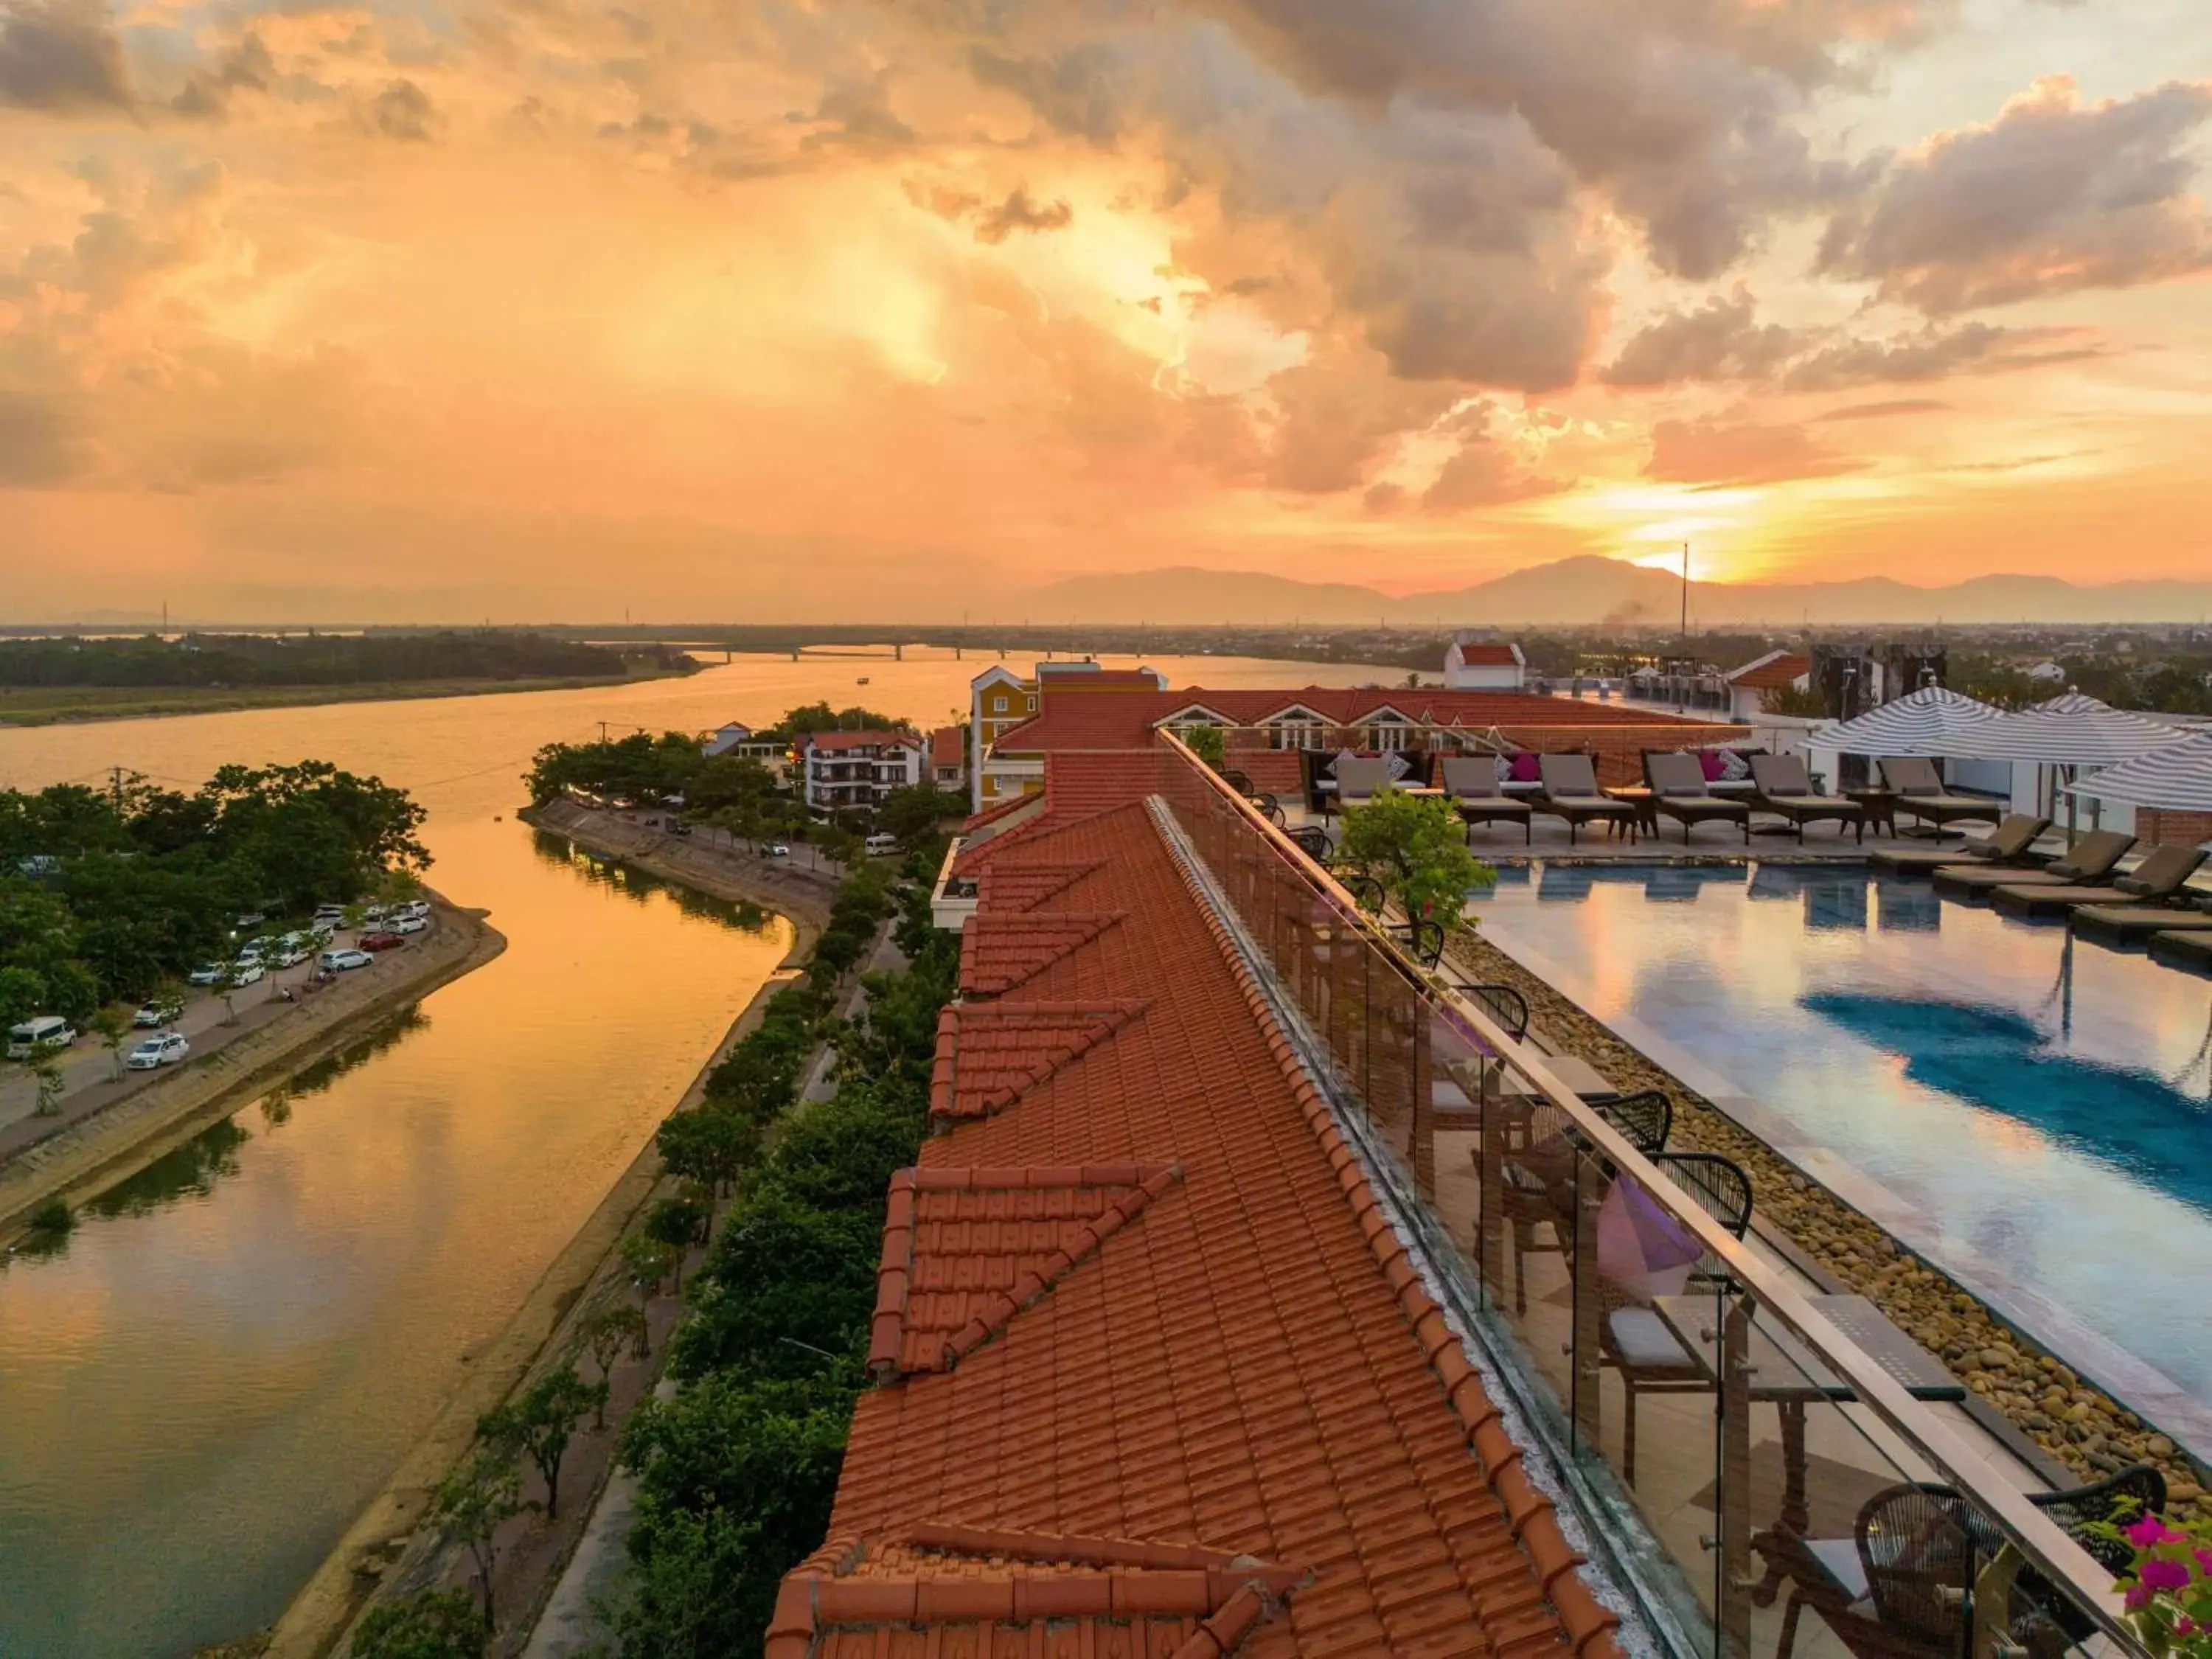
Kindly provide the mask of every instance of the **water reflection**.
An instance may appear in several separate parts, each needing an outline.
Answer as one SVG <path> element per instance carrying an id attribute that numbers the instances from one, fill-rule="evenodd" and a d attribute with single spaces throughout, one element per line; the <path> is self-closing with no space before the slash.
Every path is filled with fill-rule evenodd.
<path id="1" fill-rule="evenodd" d="M 2206 1212 L 2212 1212 L 2212 1114 L 2153 1073 L 2081 1058 L 2053 1045 L 2038 1022 L 2007 1008 L 1859 993 L 1817 992 L 1802 998 L 1804 1007 L 1904 1061 L 1906 1079 L 2021 1122 Z"/>
<path id="2" fill-rule="evenodd" d="M 82 1206 L 91 1215 L 106 1218 L 143 1216 L 186 1198 L 204 1198 L 212 1194 L 217 1178 L 238 1174 L 240 1150 L 253 1137 L 234 1116 L 223 1119 Z"/>
<path id="3" fill-rule="evenodd" d="M 583 848 L 559 833 L 533 830 L 532 849 L 538 858 L 575 870 L 592 884 L 643 902 L 665 895 L 685 915 L 713 920 L 743 933 L 758 934 L 769 929 L 775 920 L 771 913 L 751 902 L 726 900 L 668 882 L 636 866 Z"/>

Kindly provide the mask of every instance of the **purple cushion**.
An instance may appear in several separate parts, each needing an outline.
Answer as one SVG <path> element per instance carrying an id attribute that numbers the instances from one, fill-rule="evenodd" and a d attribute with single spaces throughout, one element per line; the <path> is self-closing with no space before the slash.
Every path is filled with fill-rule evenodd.
<path id="1" fill-rule="evenodd" d="M 1712 750 L 1698 751 L 1698 757 L 1705 780 L 1709 782 L 1720 781 L 1725 776 L 1725 767 L 1723 757 L 1719 752 Z"/>
<path id="2" fill-rule="evenodd" d="M 1510 781 L 1519 782 L 1531 782 L 1540 779 L 1540 757 L 1533 751 L 1522 751 L 1512 757 Z"/>

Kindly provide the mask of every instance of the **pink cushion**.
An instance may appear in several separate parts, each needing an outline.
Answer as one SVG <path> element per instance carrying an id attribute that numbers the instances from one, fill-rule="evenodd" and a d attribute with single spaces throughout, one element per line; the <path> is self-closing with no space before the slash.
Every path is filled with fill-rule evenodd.
<path id="1" fill-rule="evenodd" d="M 1540 777 L 1540 757 L 1533 751 L 1522 751 L 1512 757 L 1510 781 L 1519 782 L 1537 781 Z"/>
<path id="2" fill-rule="evenodd" d="M 1713 750 L 1703 750 L 1698 756 L 1705 780 L 1709 782 L 1719 781 L 1726 775 L 1722 754 Z"/>

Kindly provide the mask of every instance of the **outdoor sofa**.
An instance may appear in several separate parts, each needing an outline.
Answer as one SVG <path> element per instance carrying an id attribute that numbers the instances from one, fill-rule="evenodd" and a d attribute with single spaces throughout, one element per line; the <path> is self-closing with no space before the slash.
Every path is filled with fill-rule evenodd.
<path id="1" fill-rule="evenodd" d="M 1880 763 L 1883 778 L 1894 793 L 1893 810 L 1934 825 L 1939 836 L 1952 822 L 1997 822 L 2006 814 L 2003 804 L 1990 798 L 1950 794 L 1933 761 L 1922 757 L 1882 759 Z"/>
<path id="2" fill-rule="evenodd" d="M 1844 827 L 1853 830 L 1863 842 L 1865 812 L 1863 805 L 1847 798 L 1816 793 L 1802 757 L 1760 753 L 1748 757 L 1753 783 L 1751 803 L 1754 809 L 1777 814 L 1791 824 L 1802 843 L 1807 823 L 1836 821 L 1839 836 Z"/>
<path id="3" fill-rule="evenodd" d="M 1990 896 L 1992 907 L 2008 914 L 2030 917 L 2062 915 L 2078 906 L 2169 908 L 2190 902 L 2182 889 L 2206 860 L 2207 854 L 2191 846 L 2162 845 L 2154 847 L 2135 869 L 2103 887 L 2024 883 L 1997 887 Z"/>
<path id="4" fill-rule="evenodd" d="M 1929 877 L 1941 868 L 1960 864 L 1963 857 L 1984 860 L 1995 866 L 2028 867 L 2035 861 L 2031 849 L 2050 826 L 2050 819 L 2022 812 L 2008 815 L 1987 836 L 1955 849 L 1877 850 L 1869 857 L 1869 866 L 1878 873 L 1907 877 Z"/>
<path id="5" fill-rule="evenodd" d="M 1999 887 L 2049 884 L 2085 887 L 2102 884 L 2136 843 L 2133 836 L 2118 831 L 2100 830 L 2083 836 L 2068 854 L 2039 870 L 2011 870 L 1980 865 L 1952 865 L 1937 869 L 1934 879 L 1937 891 L 1950 896 L 1968 899 L 1983 898 Z"/>
<path id="6" fill-rule="evenodd" d="M 1723 799 L 1711 793 L 1698 757 L 1687 752 L 1646 751 L 1642 758 L 1654 812 L 1681 823 L 1686 846 L 1695 826 L 1713 821 L 1739 826 L 1746 843 L 1749 843 L 1751 805 L 1741 799 Z"/>

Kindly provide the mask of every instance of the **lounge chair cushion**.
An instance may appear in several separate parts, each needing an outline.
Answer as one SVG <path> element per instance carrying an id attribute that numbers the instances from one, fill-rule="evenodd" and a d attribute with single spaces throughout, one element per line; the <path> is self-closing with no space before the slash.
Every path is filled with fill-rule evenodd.
<path id="1" fill-rule="evenodd" d="M 1540 755 L 1538 769 L 1545 796 L 1555 800 L 1572 800 L 1577 803 L 1607 806 L 1615 805 L 1601 793 L 1595 777 L 1594 765 L 1587 755 Z"/>
<path id="2" fill-rule="evenodd" d="M 1449 797 L 1494 800 L 1500 799 L 1499 780 L 1495 764 L 1489 757 L 1446 757 L 1440 762 L 1441 782 Z"/>
<path id="3" fill-rule="evenodd" d="M 2003 884 L 1990 890 L 1992 898 L 2010 894 L 2045 905 L 2061 903 L 2067 905 L 2135 906 L 2147 902 L 2143 896 L 2113 886 L 2087 887 L 2063 883 L 2022 883 Z"/>
<path id="4" fill-rule="evenodd" d="M 1623 1365 L 1643 1375 L 1696 1376 L 1701 1373 L 1694 1359 L 1658 1314 L 1648 1309 L 1631 1307 L 1616 1310 L 1607 1316 L 1608 1336 Z"/>
<path id="5" fill-rule="evenodd" d="M 2121 891 L 2148 897 L 2164 897 L 2176 893 L 2205 861 L 2206 854 L 2193 848 L 2174 845 L 2155 846 L 2131 873 L 2117 878 L 2112 884 Z"/>

